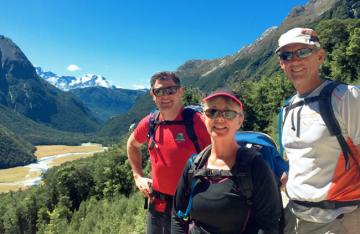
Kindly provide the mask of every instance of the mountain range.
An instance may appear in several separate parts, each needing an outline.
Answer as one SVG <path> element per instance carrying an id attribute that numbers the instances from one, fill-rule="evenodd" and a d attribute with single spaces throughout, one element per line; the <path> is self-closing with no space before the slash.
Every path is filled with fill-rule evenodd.
<path id="1" fill-rule="evenodd" d="M 135 102 L 138 97 L 144 94 L 144 90 L 127 90 L 115 88 L 103 77 L 95 75 L 86 75 L 80 78 L 70 77 L 60 77 L 51 72 L 43 72 L 41 68 L 35 69 L 22 51 L 11 39 L 0 35 L 0 136 L 1 140 L 0 151 L 0 160 L 1 168 L 25 164 L 34 161 L 32 145 L 43 144 L 63 144 L 72 145 L 90 141 L 104 141 L 100 139 L 95 140 L 94 135 L 100 123 L 114 116 L 127 111 Z M 65 92 L 47 81 L 56 81 L 57 77 L 57 84 L 67 84 L 71 92 Z"/>
<path id="2" fill-rule="evenodd" d="M 42 79 L 38 77 L 33 66 L 17 45 L 8 38 L 0 35 L 0 104 L 5 106 L 35 121 L 60 130 L 74 132 L 93 132 L 98 128 L 99 124 L 95 117 L 91 113 L 79 100 L 70 93 L 63 92 Z"/>
<path id="3" fill-rule="evenodd" d="M 74 89 L 92 87 L 93 87 L 117 88 L 113 85 L 109 82 L 105 77 L 99 75 L 91 74 L 87 74 L 83 76 L 79 77 L 71 76 L 60 76 L 50 71 L 45 71 L 40 67 L 35 67 L 36 73 L 42 78 L 47 81 L 51 84 L 60 89 L 64 91 L 68 91 Z"/>
<path id="4" fill-rule="evenodd" d="M 96 86 L 94 87 L 81 88 L 71 89 L 69 92 L 71 93 L 81 100 L 84 105 L 91 110 L 94 115 L 100 122 L 105 122 L 113 117 L 127 112 L 141 96 L 148 93 L 148 90 L 133 90 L 117 88 L 108 88 Z"/>
<path id="5" fill-rule="evenodd" d="M 274 66 L 278 63 L 274 52 L 277 46 L 277 40 L 281 34 L 291 28 L 302 26 L 313 27 L 316 22 L 322 19 L 331 18 L 338 11 L 344 11 L 344 15 L 353 10 L 350 9 L 358 7 L 355 3 L 357 1 L 327 0 L 311 0 L 304 6 L 295 6 L 279 27 L 272 27 L 268 29 L 255 41 L 251 44 L 239 50 L 235 54 L 212 60 L 191 60 L 186 62 L 178 68 L 176 72 L 182 79 L 184 84 L 198 87 L 203 90 L 210 91 L 230 83 L 248 79 L 259 79 L 263 77 L 268 77 L 280 71 L 279 66 Z"/>
<path id="6" fill-rule="evenodd" d="M 70 132 L 62 131 L 45 125 L 37 122 L 7 107 L 0 105 L 0 117 L 1 125 L 6 128 L 13 133 L 19 138 L 33 145 L 46 145 L 59 144 L 74 145 L 89 141 L 90 141 L 90 137 L 86 137 L 83 133 Z"/>
<path id="7" fill-rule="evenodd" d="M 87 139 L 82 133 L 89 133 L 93 134 L 97 131 L 98 136 L 116 138 L 126 133 L 130 125 L 137 122 L 154 108 L 154 104 L 148 95 L 148 90 L 142 90 L 134 91 L 118 89 L 111 86 L 100 87 L 100 83 L 106 85 L 106 79 L 99 76 L 84 76 L 88 78 L 62 77 L 50 72 L 44 72 L 40 69 L 36 70 L 20 49 L 8 38 L 0 35 L 0 125 L 0 136 L 8 142 L 19 142 L 26 141 L 35 144 L 39 143 L 50 144 L 56 142 L 77 143 Z M 212 60 L 188 60 L 176 70 L 185 86 L 198 88 L 205 93 L 220 87 L 234 87 L 245 80 L 261 81 L 270 78 L 282 76 L 278 63 L 278 58 L 274 53 L 278 37 L 289 28 L 301 26 L 310 27 L 315 27 L 323 20 L 335 18 L 343 19 L 359 17 L 360 5 L 354 0 L 310 0 L 305 6 L 295 7 L 279 27 L 273 27 L 265 31 L 261 37 L 252 44 L 241 49 L 232 55 Z M 68 89 L 66 92 L 49 83 L 50 81 Z M 95 87 L 77 88 L 71 88 L 76 84 L 82 87 L 86 84 Z M 14 151 L 19 150 L 20 144 L 6 144 L 14 147 Z M 257 103 L 255 108 L 260 108 L 262 103 Z M 28 153 L 32 150 L 28 148 L 22 152 Z M 341 33 L 350 33 L 344 29 Z M 252 111 L 256 112 L 249 107 L 248 113 Z M 330 38 L 335 37 L 330 33 Z M 272 115 L 263 115 L 268 117 Z"/>
<path id="8" fill-rule="evenodd" d="M 60 76 L 50 71 L 45 71 L 40 67 L 35 67 L 37 74 L 42 78 L 54 86 L 64 91 L 69 91 L 81 100 L 81 101 L 101 123 L 113 117 L 126 112 L 132 107 L 138 97 L 144 94 L 148 90 L 134 90 L 117 88 L 108 81 L 103 76 L 92 74 L 87 74 L 81 77 L 67 76 Z"/>
<path id="9" fill-rule="evenodd" d="M 177 68 L 176 73 L 181 79 L 182 84 L 189 87 L 195 87 L 207 93 L 218 88 L 225 87 L 231 88 L 245 80 L 251 80 L 258 81 L 264 78 L 274 77 L 283 75 L 278 64 L 278 57 L 274 52 L 277 46 L 277 42 L 280 35 L 289 29 L 295 27 L 309 27 L 314 28 L 320 21 L 335 18 L 343 19 L 354 18 L 359 18 L 360 8 L 360 4 L 355 0 L 311 0 L 304 6 L 295 6 L 279 27 L 272 27 L 268 29 L 256 40 L 251 44 L 240 49 L 235 54 L 212 60 L 189 60 Z M 119 116 L 110 120 L 100 127 L 99 132 L 103 135 L 109 135 L 116 134 L 121 135 L 127 132 L 130 125 L 140 119 L 140 116 L 145 116 L 153 107 L 153 103 L 144 101 L 139 99 L 128 113 Z M 112 130 L 116 129 L 116 133 Z"/>

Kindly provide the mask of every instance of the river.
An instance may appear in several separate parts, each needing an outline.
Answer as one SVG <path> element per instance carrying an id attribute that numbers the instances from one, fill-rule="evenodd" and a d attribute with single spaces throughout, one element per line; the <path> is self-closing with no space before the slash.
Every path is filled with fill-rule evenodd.
<path id="1" fill-rule="evenodd" d="M 19 188 L 25 188 L 30 186 L 35 185 L 40 183 L 42 179 L 42 173 L 46 172 L 50 168 L 65 162 L 84 157 L 88 157 L 96 153 L 104 151 L 107 147 L 102 147 L 98 150 L 87 152 L 80 152 L 62 153 L 58 154 L 39 157 L 37 163 L 33 163 L 22 167 L 26 168 L 27 173 L 12 181 L 5 182 L 0 180 L 0 192 L 5 192 L 9 190 L 16 190 Z M 6 170 L 7 175 L 14 173 L 11 171 L 19 170 L 19 168 L 12 168 L 10 169 L 0 170 L 0 172 Z M 93 147 L 95 145 L 89 144 L 83 144 L 82 147 L 91 146 Z M 61 163 L 58 162 L 61 161 Z"/>

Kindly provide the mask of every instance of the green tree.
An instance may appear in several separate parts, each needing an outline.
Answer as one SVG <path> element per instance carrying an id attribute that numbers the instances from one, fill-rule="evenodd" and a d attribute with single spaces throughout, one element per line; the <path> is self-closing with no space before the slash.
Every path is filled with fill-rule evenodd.
<path id="1" fill-rule="evenodd" d="M 280 107 L 284 104 L 284 100 L 290 96 L 293 92 L 293 88 L 290 82 L 282 75 L 281 76 L 271 77 L 264 77 L 258 81 L 254 80 L 243 81 L 233 85 L 235 91 L 240 97 L 245 107 L 245 120 L 243 128 L 245 130 L 253 130 L 271 132 L 274 130 L 266 128 L 272 124 L 274 117 L 278 115 Z"/>
<path id="2" fill-rule="evenodd" d="M 50 221 L 50 213 L 47 208 L 43 207 L 41 207 L 38 211 L 37 215 L 38 219 L 37 218 L 37 223 L 36 228 L 37 226 L 38 233 L 44 233 L 46 228 L 46 226 Z"/>
<path id="3" fill-rule="evenodd" d="M 336 80 L 348 83 L 359 83 L 359 67 L 360 55 L 359 51 L 360 43 L 360 37 L 359 33 L 360 21 L 359 19 L 348 19 L 346 20 L 334 19 L 320 22 L 316 28 L 319 33 L 319 37 L 321 38 L 321 43 L 327 54 L 326 59 L 322 67 L 321 71 L 324 76 L 328 76 Z"/>
<path id="4" fill-rule="evenodd" d="M 44 233 L 49 234 L 61 234 L 65 233 L 68 224 L 71 219 L 71 212 L 69 208 L 70 205 L 71 207 L 71 203 L 69 197 L 64 196 L 60 198 L 60 202 L 50 214 L 50 222 L 46 227 L 44 231 Z"/>
<path id="5" fill-rule="evenodd" d="M 204 94 L 199 88 L 195 87 L 192 87 L 190 86 L 185 88 L 185 92 L 182 98 L 182 100 L 185 106 L 190 105 L 196 105 L 201 103 L 203 96 L 204 98 Z"/>
<path id="6" fill-rule="evenodd" d="M 119 193 L 128 196 L 132 193 L 133 189 L 133 180 L 131 171 L 130 166 L 128 162 L 125 147 L 126 146 L 125 139 L 123 139 L 121 145 L 115 145 L 111 148 L 105 153 L 99 155 L 98 157 L 104 157 L 101 164 L 96 165 L 95 170 L 95 180 L 97 193 L 102 197 L 110 198 Z"/>

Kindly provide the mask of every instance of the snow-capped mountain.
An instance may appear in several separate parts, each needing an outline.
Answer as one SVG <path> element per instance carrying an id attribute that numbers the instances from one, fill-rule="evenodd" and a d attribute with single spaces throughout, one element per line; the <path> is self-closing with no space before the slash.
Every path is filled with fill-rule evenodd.
<path id="1" fill-rule="evenodd" d="M 81 77 L 67 76 L 59 76 L 56 74 L 52 72 L 48 71 L 43 71 L 41 67 L 35 67 L 36 72 L 39 76 L 58 88 L 64 91 L 67 91 L 73 89 L 91 87 L 96 87 L 115 88 L 115 86 L 111 85 L 109 81 L 107 81 L 105 77 L 93 74 L 87 74 Z"/>

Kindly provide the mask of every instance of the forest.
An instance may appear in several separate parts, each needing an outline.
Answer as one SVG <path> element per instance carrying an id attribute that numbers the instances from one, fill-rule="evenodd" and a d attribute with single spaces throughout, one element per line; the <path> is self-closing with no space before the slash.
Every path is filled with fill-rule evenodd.
<path id="1" fill-rule="evenodd" d="M 126 146 L 127 134 L 122 137 L 118 144 L 115 144 L 106 151 L 93 157 L 67 163 L 49 170 L 43 175 L 43 183 L 23 191 L 0 194 L 0 233 L 121 233 L 144 233 L 146 211 L 143 207 L 144 200 L 134 187 L 132 175 L 127 159 Z M 344 20 L 334 19 L 319 22 L 315 28 L 319 35 L 323 47 L 327 52 L 326 61 L 320 71 L 324 77 L 356 85 L 360 85 L 360 19 L 350 19 Z M 241 98 L 245 104 L 246 120 L 243 130 L 254 130 L 266 132 L 276 139 L 277 129 L 277 121 L 279 109 L 287 98 L 292 95 L 294 91 L 290 83 L 280 71 L 269 77 L 262 77 L 256 80 L 247 80 L 230 84 L 229 85 Z M 203 94 L 197 87 L 189 87 L 184 98 L 185 103 L 198 103 Z M 144 158 L 143 163 L 144 168 L 149 172 L 148 158 Z M 143 148 L 143 154 L 146 155 L 146 148 Z"/>

